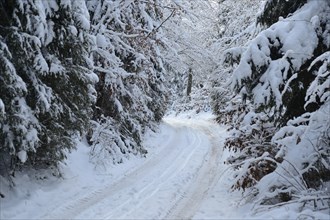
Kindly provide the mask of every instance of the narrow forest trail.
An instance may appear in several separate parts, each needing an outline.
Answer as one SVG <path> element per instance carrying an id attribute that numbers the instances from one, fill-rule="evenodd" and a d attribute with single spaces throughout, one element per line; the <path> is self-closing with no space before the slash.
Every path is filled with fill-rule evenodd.
<path id="1" fill-rule="evenodd" d="M 35 180 L 35 173 L 24 175 L 17 179 L 17 184 L 23 187 L 13 193 L 12 199 L 8 196 L 1 203 L 1 219 L 171 219 L 216 218 L 227 217 L 236 206 L 227 202 L 232 200 L 232 193 L 228 194 L 226 183 L 219 181 L 228 178 L 223 174 L 227 166 L 223 164 L 223 143 L 228 134 L 225 128 L 213 121 L 213 116 L 209 114 L 192 118 L 182 117 L 169 117 L 164 119 L 157 133 L 151 132 L 146 135 L 145 145 L 148 152 L 146 158 L 132 157 L 121 164 L 108 167 L 102 171 L 95 170 L 95 165 L 89 162 L 90 148 L 86 143 L 80 142 L 77 151 L 71 153 L 62 169 L 64 179 Z"/>
<path id="2" fill-rule="evenodd" d="M 84 193 L 79 193 L 73 198 L 64 202 L 41 217 L 43 219 L 189 219 L 193 217 L 208 192 L 214 185 L 221 174 L 223 169 L 220 162 L 222 151 L 222 143 L 225 137 L 226 131 L 210 120 L 187 120 L 171 118 L 166 118 L 162 127 L 163 135 L 162 142 L 158 142 L 157 136 L 153 142 L 157 145 L 157 152 L 150 156 L 141 164 L 112 183 L 95 189 L 84 189 Z"/>

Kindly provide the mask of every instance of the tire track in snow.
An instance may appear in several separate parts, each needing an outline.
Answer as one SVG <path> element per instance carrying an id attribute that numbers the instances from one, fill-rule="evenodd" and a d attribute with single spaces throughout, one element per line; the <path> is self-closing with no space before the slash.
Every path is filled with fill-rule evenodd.
<path id="1" fill-rule="evenodd" d="M 112 192 L 112 187 L 119 184 L 126 178 L 133 175 L 141 170 L 145 168 L 146 164 L 152 166 L 156 164 L 160 161 L 163 156 L 163 154 L 168 153 L 168 149 L 164 148 L 154 157 L 147 161 L 144 165 L 126 173 L 121 178 L 114 182 L 96 190 L 91 190 L 84 193 L 80 193 L 74 200 L 70 200 L 58 205 L 58 207 L 53 210 L 49 211 L 46 215 L 41 216 L 40 219 L 73 219 L 77 215 L 82 212 L 89 207 L 98 202 L 102 200 L 108 196 L 108 194 Z M 165 145 L 169 145 L 173 138 L 169 138 L 165 143 Z M 169 136 L 174 137 L 176 130 Z"/>
<path id="2" fill-rule="evenodd" d="M 171 168 L 166 170 L 158 179 L 154 181 L 152 185 L 147 190 L 148 193 L 136 199 L 140 202 L 134 207 L 135 208 L 122 215 L 118 216 L 114 215 L 115 216 L 107 216 L 106 219 L 111 219 L 117 217 L 120 219 L 131 219 L 136 218 L 140 214 L 133 214 L 138 212 L 141 210 L 145 210 L 141 206 L 148 206 L 147 204 L 153 203 L 155 201 L 159 200 L 156 193 L 173 179 L 177 177 L 184 169 L 195 152 L 198 147 L 200 146 L 201 142 L 201 138 L 197 135 L 193 133 L 194 138 L 191 144 L 194 146 L 190 152 L 182 151 L 180 155 L 176 159 L 176 161 L 172 161 Z M 160 218 L 159 214 L 158 216 L 148 216 L 148 218 L 156 219 Z M 173 201 L 166 200 L 162 202 L 171 202 Z M 179 161 L 180 166 L 176 167 Z"/>
<path id="3" fill-rule="evenodd" d="M 212 123 L 193 124 L 185 122 L 174 122 L 169 121 L 168 123 L 172 130 L 170 137 L 166 142 L 161 144 L 161 149 L 158 154 L 153 155 L 138 167 L 125 175 L 113 183 L 104 186 L 93 191 L 87 190 L 78 194 L 76 199 L 68 201 L 41 218 L 44 219 L 125 219 L 140 218 L 149 219 L 178 218 L 182 219 L 191 218 L 197 210 L 201 202 L 216 178 L 219 169 L 218 164 L 222 149 L 217 146 L 216 139 L 212 137 Z M 153 207 L 151 211 L 149 207 Z"/>
<path id="4" fill-rule="evenodd" d="M 211 143 L 211 149 L 208 154 L 202 165 L 201 169 L 200 169 L 192 187 L 185 192 L 185 196 L 181 198 L 177 201 L 164 218 L 165 219 L 192 219 L 194 215 L 198 210 L 198 208 L 203 200 L 207 194 L 213 187 L 221 174 L 221 167 L 220 160 L 222 153 L 222 148 L 220 147 L 221 141 L 217 137 L 220 135 L 213 132 L 216 131 L 220 131 L 217 129 L 213 129 L 212 127 L 200 126 L 195 127 L 200 130 L 207 135 Z"/>
<path id="5" fill-rule="evenodd" d="M 138 210 L 141 205 L 147 200 L 155 195 L 158 191 L 161 186 L 169 179 L 175 177 L 178 172 L 182 169 L 182 166 L 178 168 L 176 161 L 180 160 L 181 158 L 185 158 L 184 163 L 185 165 L 189 159 L 194 151 L 192 151 L 187 157 L 183 157 L 188 153 L 182 149 L 180 153 L 176 155 L 174 160 L 167 160 L 171 163 L 166 166 L 167 167 L 161 174 L 151 181 L 148 185 L 144 187 L 136 193 L 134 197 L 132 197 L 127 201 L 123 204 L 122 204 L 114 210 L 109 213 L 105 216 L 102 216 L 103 219 L 115 219 L 113 218 L 120 219 L 125 218 L 135 211 Z M 125 206 L 129 206 L 134 208 L 127 212 L 122 208 Z M 196 142 L 195 137 L 192 142 L 194 143 Z M 177 145 L 178 140 L 174 141 Z"/>
<path id="6" fill-rule="evenodd" d="M 186 129 L 180 128 L 182 129 L 174 129 L 170 138 L 164 145 L 162 149 L 159 154 L 155 155 L 154 157 L 147 161 L 136 169 L 130 172 L 120 179 L 114 183 L 105 186 L 97 190 L 90 192 L 87 191 L 84 195 L 77 199 L 71 200 L 66 202 L 62 205 L 54 210 L 45 215 L 40 218 L 45 219 L 72 219 L 77 217 L 82 218 L 88 218 L 89 214 L 93 213 L 93 215 L 96 213 L 92 212 L 88 213 L 85 212 L 87 211 L 96 204 L 100 203 L 107 198 L 113 199 L 115 196 L 120 197 L 121 195 L 118 196 L 118 192 L 127 191 L 128 188 L 132 191 L 137 190 L 132 194 L 136 196 L 141 190 L 134 189 L 134 185 L 138 180 L 140 183 L 143 181 L 139 181 L 143 176 L 148 176 L 152 175 L 156 177 L 159 176 L 157 168 L 163 163 L 167 163 L 163 166 L 168 167 L 172 162 L 172 160 L 164 160 L 164 155 L 166 155 L 170 158 L 175 158 L 179 154 L 183 155 L 185 148 L 179 148 L 171 147 L 176 145 L 181 142 L 185 142 L 188 140 L 185 140 Z M 166 172 L 167 168 L 161 172 Z M 129 200 L 133 197 L 129 195 Z M 86 216 L 81 215 L 85 213 Z M 97 216 L 90 216 L 93 218 Z M 129 203 L 128 200 L 125 204 Z M 116 199 L 118 200 L 120 205 L 120 200 Z"/>

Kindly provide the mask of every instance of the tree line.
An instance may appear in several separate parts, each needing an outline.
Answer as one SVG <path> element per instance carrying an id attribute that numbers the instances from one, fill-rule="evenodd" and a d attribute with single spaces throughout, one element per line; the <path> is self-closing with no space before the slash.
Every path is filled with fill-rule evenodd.
<path id="1" fill-rule="evenodd" d="M 145 150 L 141 144 L 141 136 L 147 127 L 153 127 L 162 117 L 166 109 L 168 92 L 165 84 L 163 60 L 160 50 L 162 43 L 161 23 L 165 20 L 163 1 L 141 1 L 83 0 L 79 1 L 71 0 L 27 1 L 11 0 L 0 2 L 0 135 L 0 175 L 8 177 L 15 175 L 15 171 L 26 168 L 36 169 L 54 167 L 65 158 L 67 152 L 75 149 L 75 137 L 86 136 L 92 147 L 91 153 L 96 163 L 103 157 L 109 156 L 114 163 L 120 163 L 121 159 L 115 155 L 136 154 L 146 154 Z"/>
<path id="2" fill-rule="evenodd" d="M 240 45 L 230 42 L 235 47 L 228 47 L 223 54 L 221 74 L 225 73 L 230 76 L 230 80 L 225 82 L 218 80 L 217 84 L 219 88 L 214 90 L 213 99 L 213 109 L 217 116 L 217 121 L 230 125 L 231 135 L 227 140 L 224 146 L 233 152 L 226 162 L 236 170 L 232 188 L 245 191 L 245 197 L 247 201 L 256 201 L 258 208 L 277 204 L 282 205 L 289 204 L 293 200 L 299 203 L 299 208 L 310 207 L 315 210 L 324 210 L 330 199 L 327 186 L 330 180 L 330 69 L 330 30 L 329 26 L 330 16 L 330 1 L 300 1 L 268 0 L 252 26 L 253 31 L 240 33 L 239 38 L 245 40 L 245 44 Z"/>

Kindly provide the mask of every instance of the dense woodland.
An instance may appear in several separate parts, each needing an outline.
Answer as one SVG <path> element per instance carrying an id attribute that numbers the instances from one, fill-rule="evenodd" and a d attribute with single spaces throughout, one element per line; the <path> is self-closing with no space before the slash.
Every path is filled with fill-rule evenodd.
<path id="1" fill-rule="evenodd" d="M 285 1 L 275 0 L 266 2 L 262 11 L 257 17 L 255 25 L 258 32 L 250 35 L 249 40 L 243 47 L 237 47 L 229 48 L 225 53 L 223 59 L 223 65 L 228 68 L 231 78 L 227 84 L 235 94 L 224 100 L 223 95 L 231 93 L 220 88 L 213 98 L 214 110 L 218 116 L 218 120 L 231 126 L 232 136 L 226 141 L 226 147 L 234 151 L 234 155 L 226 161 L 239 171 L 231 188 L 247 190 L 247 195 L 262 205 L 272 205 L 297 199 L 302 203 L 301 207 L 310 206 L 322 209 L 325 205 L 321 199 L 313 200 L 323 194 L 328 195 L 328 186 L 330 174 L 330 107 L 329 103 L 330 93 L 329 51 L 330 45 L 330 1 Z"/>
<path id="2" fill-rule="evenodd" d="M 69 152 L 75 150 L 77 138 L 86 138 L 90 146 L 91 159 L 96 166 L 105 166 L 122 162 L 131 155 L 144 155 L 148 153 L 142 144 L 142 139 L 146 129 L 155 129 L 166 112 L 211 111 L 217 116 L 217 121 L 228 126 L 231 134 L 224 145 L 234 153 L 227 161 L 236 171 L 236 178 L 232 185 L 232 190 L 242 190 L 249 199 L 260 205 L 273 205 L 298 199 L 302 208 L 309 205 L 317 209 L 324 209 L 323 200 L 314 198 L 327 195 L 325 202 L 330 200 L 328 189 L 330 180 L 330 2 L 326 0 L 269 0 L 262 2 L 255 0 L 202 0 L 121 0 L 0 0 L 0 174 L 2 181 L 15 186 L 15 173 L 35 169 L 52 169 L 55 175 L 61 176 L 56 168 Z"/>

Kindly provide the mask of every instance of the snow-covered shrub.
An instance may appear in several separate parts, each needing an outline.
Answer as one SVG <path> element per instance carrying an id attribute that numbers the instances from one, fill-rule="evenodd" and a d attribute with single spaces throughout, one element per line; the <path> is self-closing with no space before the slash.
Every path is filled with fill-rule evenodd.
<path id="1" fill-rule="evenodd" d="M 235 169 L 242 169 L 236 176 L 234 185 L 231 187 L 234 189 L 245 189 L 255 185 L 262 177 L 274 171 L 277 165 L 277 161 L 275 160 L 275 156 L 278 150 L 276 146 L 271 141 L 275 129 L 272 123 L 268 123 L 269 119 L 266 114 L 258 114 L 252 111 L 245 112 L 240 115 L 242 117 L 239 121 L 239 126 L 231 131 L 231 137 L 227 139 L 225 146 L 236 154 L 227 159 L 227 163 L 232 164 Z M 281 158 L 277 158 L 277 160 L 281 160 Z"/>
<path id="2" fill-rule="evenodd" d="M 162 1 L 126 1 L 104 0 L 98 1 L 88 0 L 87 4 L 91 15 L 93 36 L 95 35 L 96 46 L 92 52 L 94 63 L 94 68 L 99 77 L 99 81 L 96 86 L 97 94 L 97 100 L 93 117 L 95 125 L 89 135 L 93 150 L 92 154 L 107 153 L 109 158 L 114 158 L 114 162 L 121 162 L 120 156 L 129 153 L 145 153 L 140 141 L 146 127 L 153 127 L 156 122 L 160 121 L 166 109 L 167 101 L 167 90 L 164 86 L 164 70 L 159 46 L 162 42 L 162 32 L 160 26 L 163 18 L 162 13 Z"/>
<path id="3" fill-rule="evenodd" d="M 330 172 L 330 120 L 329 116 L 330 110 L 330 104 L 328 101 L 316 111 L 311 113 L 306 113 L 301 116 L 289 121 L 286 126 L 282 127 L 275 135 L 272 139 L 273 143 L 280 147 L 275 158 L 283 158 L 282 162 L 277 164 L 277 168 L 270 174 L 264 177 L 252 190 L 257 196 L 257 203 L 262 204 L 261 208 L 265 205 L 273 205 L 279 203 L 284 205 L 293 201 L 299 202 L 299 209 L 308 208 L 315 210 L 325 210 L 329 209 L 328 205 L 330 201 L 330 197 L 328 189 Z"/>
<path id="4" fill-rule="evenodd" d="M 88 58 L 89 50 L 89 16 L 84 12 L 85 2 L 69 1 L 29 1 L 7 1 L 1 3 L 0 48 L 0 96 L 1 102 L 0 131 L 0 148 L 1 156 L 0 175 L 8 175 L 8 170 L 11 174 L 22 165 L 36 168 L 54 166 L 65 157 L 65 150 L 74 148 L 73 135 L 83 131 L 88 123 L 92 108 L 93 97 L 93 85 L 98 78 L 91 71 L 91 62 Z"/>
<path id="5" fill-rule="evenodd" d="M 137 133 L 134 137 L 132 134 L 127 134 L 128 130 L 126 132 L 119 129 L 122 129 L 118 122 L 108 117 L 102 117 L 100 121 L 96 121 L 92 122 L 92 127 L 93 133 L 91 134 L 90 141 L 92 143 L 90 155 L 90 159 L 94 162 L 97 168 L 103 168 L 113 165 L 111 164 L 122 163 L 124 158 L 128 159 L 130 154 L 134 154 L 135 155 L 139 154 L 143 155 L 147 153 L 147 152 L 141 145 L 136 144 L 141 142 L 138 138 L 142 135 Z M 139 122 L 134 122 L 137 124 Z"/>

